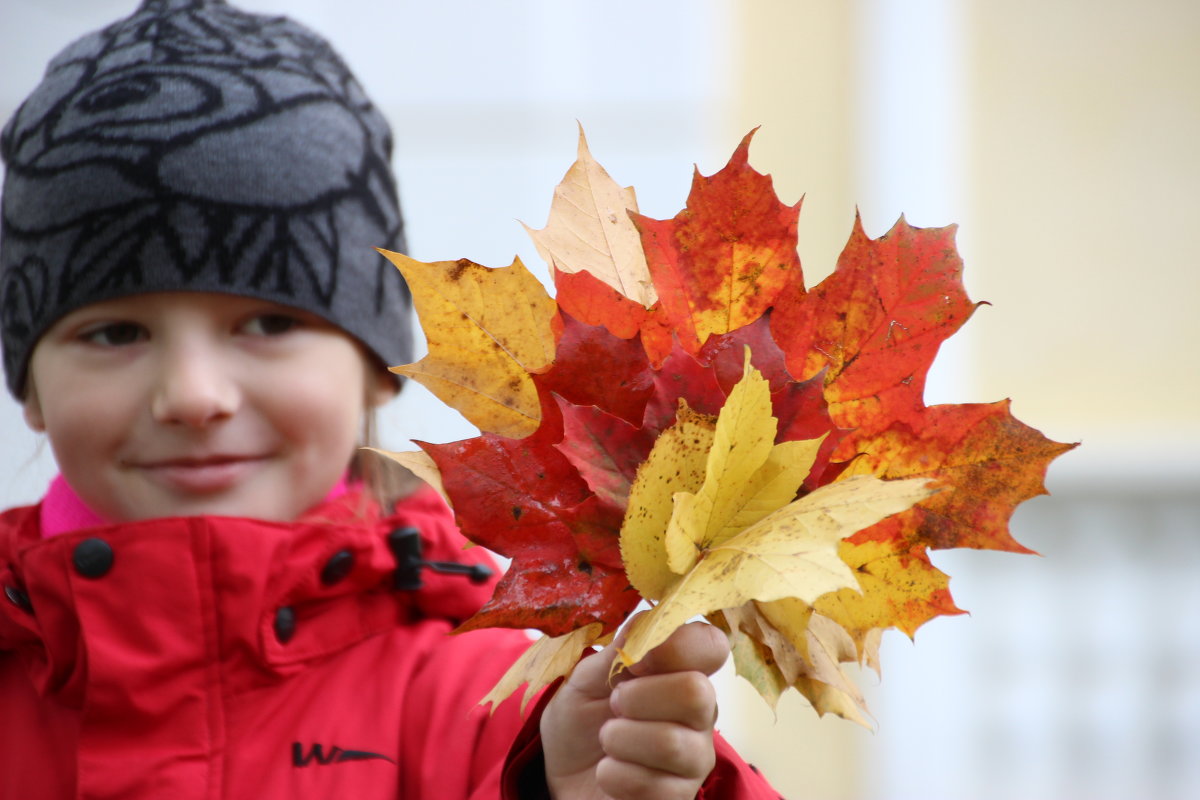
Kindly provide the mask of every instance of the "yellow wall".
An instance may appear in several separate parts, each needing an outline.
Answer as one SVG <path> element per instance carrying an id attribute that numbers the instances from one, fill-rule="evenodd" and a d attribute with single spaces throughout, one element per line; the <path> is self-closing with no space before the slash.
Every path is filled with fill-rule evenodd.
<path id="1" fill-rule="evenodd" d="M 996 304 L 975 317 L 979 351 L 972 377 L 986 399 L 1012 395 L 1016 413 L 1052 434 L 1085 440 L 1077 458 L 1087 459 L 1087 441 L 1162 444 L 1169 450 L 1200 438 L 1200 253 L 1194 238 L 1200 214 L 1200 5 L 1192 0 L 1058 0 L 1007 0 L 1003 3 L 976 2 L 971 5 L 970 207 L 968 217 L 973 258 L 968 266 L 979 296 Z"/>

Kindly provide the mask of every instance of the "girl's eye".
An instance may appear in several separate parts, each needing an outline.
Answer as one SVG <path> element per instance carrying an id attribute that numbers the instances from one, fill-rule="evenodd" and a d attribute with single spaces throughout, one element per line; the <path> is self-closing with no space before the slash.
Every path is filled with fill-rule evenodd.
<path id="1" fill-rule="evenodd" d="M 250 318 L 244 326 L 244 331 L 250 335 L 265 336 L 278 336 L 289 332 L 300 325 L 300 320 L 287 314 L 269 313 Z"/>
<path id="2" fill-rule="evenodd" d="M 90 343 L 108 347 L 116 347 L 127 346 L 142 341 L 147 337 L 148 333 L 144 327 L 135 323 L 125 322 L 115 322 L 105 324 L 84 332 L 81 338 Z"/>

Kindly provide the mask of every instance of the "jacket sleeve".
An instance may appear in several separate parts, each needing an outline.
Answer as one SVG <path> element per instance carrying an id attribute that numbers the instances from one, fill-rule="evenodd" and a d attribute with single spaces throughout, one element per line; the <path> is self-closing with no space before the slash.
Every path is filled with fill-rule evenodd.
<path id="1" fill-rule="evenodd" d="M 539 728 L 541 714 L 557 686 L 557 683 L 541 697 L 518 734 L 509 752 L 503 771 L 500 797 L 504 800 L 549 800 L 550 796 L 544 777 L 544 763 Z M 782 800 L 780 796 L 754 767 L 740 758 L 734 749 L 718 734 L 713 735 L 717 763 L 697 795 L 697 800 Z"/>

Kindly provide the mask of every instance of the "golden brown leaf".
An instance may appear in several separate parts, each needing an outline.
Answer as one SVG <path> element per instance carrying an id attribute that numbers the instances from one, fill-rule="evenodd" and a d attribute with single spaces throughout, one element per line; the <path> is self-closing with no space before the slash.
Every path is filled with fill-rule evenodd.
<path id="1" fill-rule="evenodd" d="M 898 553 L 894 543 L 878 541 L 855 543 L 847 541 L 840 545 L 840 558 L 853 569 L 858 581 L 859 591 L 840 590 L 818 599 L 814 605 L 818 611 L 834 620 L 848 631 L 858 645 L 860 654 L 867 655 L 868 637 L 877 629 L 895 627 L 912 636 L 920 625 L 936 616 L 963 613 L 952 602 L 948 588 L 948 577 L 931 563 L 922 546 L 916 546 Z"/>
<path id="2" fill-rule="evenodd" d="M 561 328 L 556 305 L 539 282 L 517 258 L 509 268 L 490 269 L 466 260 L 424 263 L 395 252 L 380 251 L 399 268 L 407 281 L 428 343 L 429 355 L 414 364 L 392 367 L 393 372 L 414 378 L 482 430 L 516 438 L 531 434 L 538 427 L 540 404 L 531 375 L 554 361 L 556 340 Z"/>
<path id="3" fill-rule="evenodd" d="M 1012 537 L 1007 524 L 1017 504 L 1027 498 L 1045 493 L 1044 478 L 1049 462 L 1074 446 L 1056 443 L 1012 417 L 1008 400 L 996 403 L 928 407 L 915 415 L 913 426 L 898 424 L 876 434 L 857 431 L 842 441 L 841 456 L 858 453 L 846 474 L 872 474 L 887 478 L 930 477 L 954 489 L 926 501 L 910 518 L 903 541 L 920 541 L 934 548 L 968 547 L 1030 553 Z"/>

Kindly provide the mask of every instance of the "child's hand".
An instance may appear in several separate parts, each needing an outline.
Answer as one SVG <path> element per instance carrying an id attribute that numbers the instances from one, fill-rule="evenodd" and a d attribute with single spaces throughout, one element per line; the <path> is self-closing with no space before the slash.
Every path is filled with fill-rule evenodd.
<path id="1" fill-rule="evenodd" d="M 598 655 L 583 660 L 549 703 L 541 722 L 546 775 L 552 796 L 558 800 L 608 798 L 619 800 L 692 800 L 715 764 L 713 732 L 716 716 L 716 695 L 708 676 L 720 668 L 730 653 L 725 635 L 717 629 L 701 622 L 684 626 L 632 668 L 619 673 L 610 687 L 609 670 L 616 651 L 611 646 Z"/>

